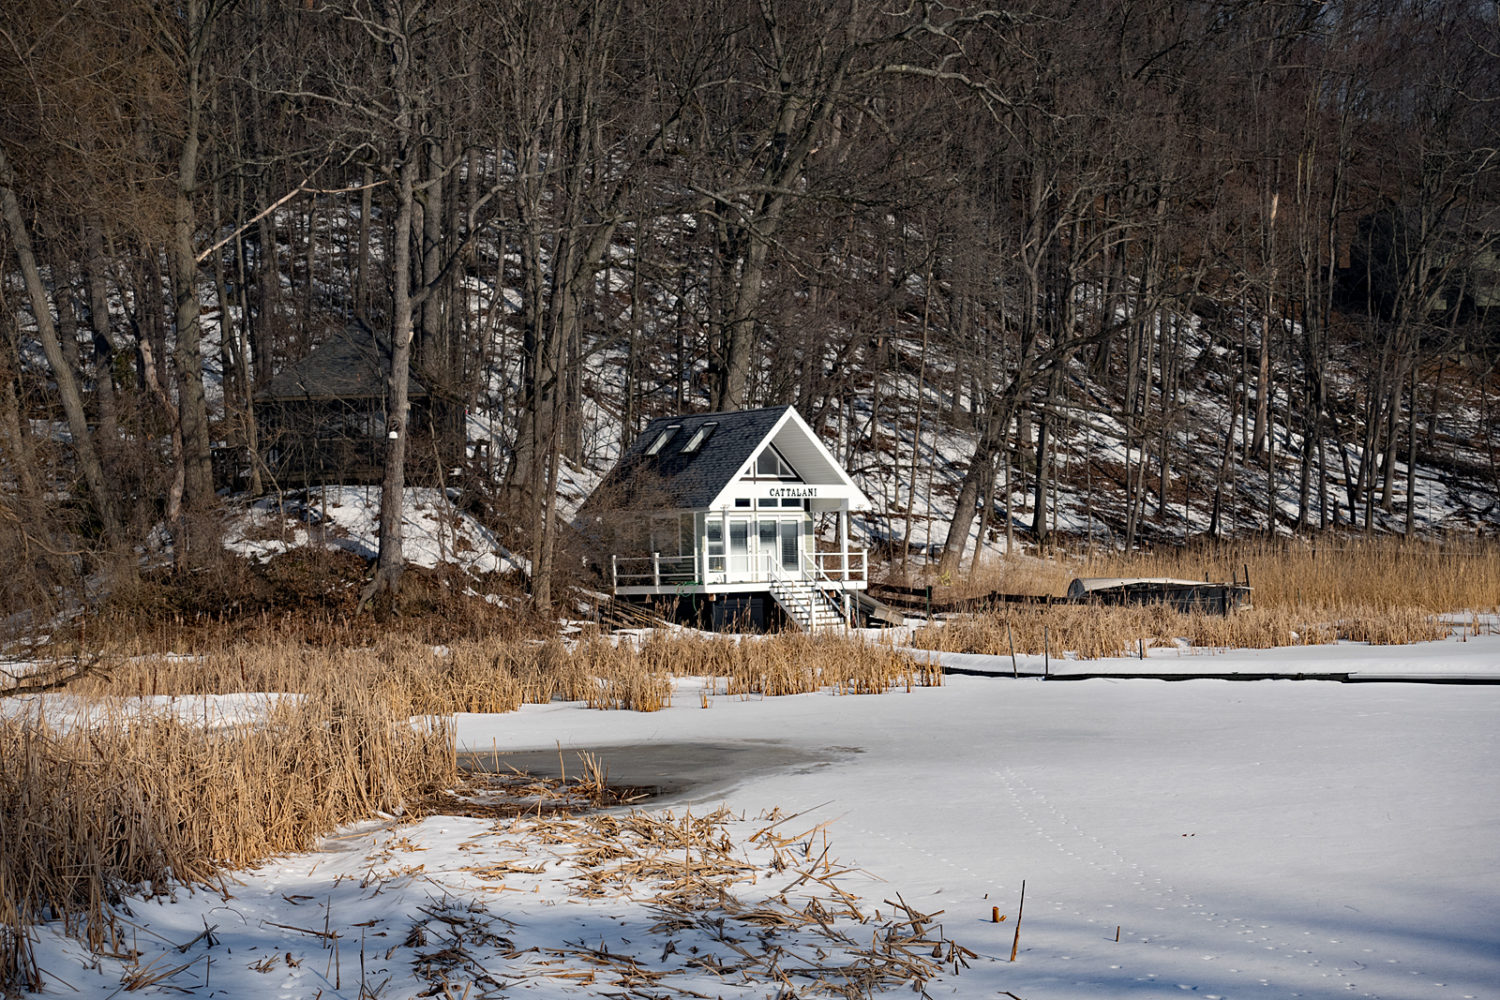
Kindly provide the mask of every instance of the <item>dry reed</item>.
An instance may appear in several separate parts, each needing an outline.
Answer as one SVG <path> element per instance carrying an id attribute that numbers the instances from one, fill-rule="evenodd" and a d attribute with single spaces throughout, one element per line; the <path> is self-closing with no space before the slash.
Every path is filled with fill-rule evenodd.
<path id="1" fill-rule="evenodd" d="M 184 656 L 118 650 L 87 675 L 74 681 L 68 690 L 81 695 L 147 696 L 265 691 L 307 693 L 318 691 L 328 677 L 346 678 L 379 695 L 397 715 L 445 715 L 457 712 L 505 712 L 524 704 L 564 700 L 585 702 L 592 707 L 655 711 L 670 705 L 672 677 L 701 676 L 719 678 L 729 695 L 783 695 L 831 689 L 838 693 L 876 693 L 890 689 L 941 684 L 941 672 L 887 646 L 829 634 L 782 633 L 768 636 L 734 637 L 654 631 L 637 640 L 587 631 L 570 642 L 510 639 L 466 640 L 441 648 L 389 635 L 366 647 L 325 649 L 275 637 L 263 643 L 235 642 Z"/>
<path id="2" fill-rule="evenodd" d="M 1254 607 L 1226 616 L 1178 613 L 1159 607 L 1006 606 L 949 621 L 942 629 L 919 629 L 914 644 L 947 651 L 1006 654 L 1043 652 L 1042 629 L 1047 628 L 1052 651 L 1088 659 L 1132 653 L 1140 642 L 1184 640 L 1199 648 L 1250 648 L 1323 644 L 1338 640 L 1399 644 L 1443 638 L 1451 629 L 1435 616 L 1451 612 L 1500 610 L 1500 546 L 1491 540 L 1463 537 L 1422 540 L 1327 535 L 1315 541 L 1275 539 L 1117 553 L 1060 554 L 1050 561 L 1022 555 L 987 561 L 961 579 L 938 585 L 934 598 L 940 602 L 1003 593 L 1062 595 L 1074 577 L 1161 577 L 1250 582 Z"/>
<path id="3" fill-rule="evenodd" d="M 1114 607 L 1059 605 L 1047 607 L 1016 606 L 950 619 L 940 625 L 915 629 L 913 645 L 943 651 L 1003 656 L 1011 653 L 1031 655 L 1070 653 L 1083 660 L 1135 654 L 1139 644 L 1168 645 L 1180 639 L 1197 648 L 1260 648 L 1326 644 L 1338 640 L 1368 642 L 1374 644 L 1402 644 L 1443 638 L 1451 628 L 1426 612 L 1412 608 L 1351 608 L 1334 618 L 1320 618 L 1283 608 L 1252 608 L 1228 616 L 1179 612 L 1163 606 Z"/>
<path id="4" fill-rule="evenodd" d="M 256 723 L 210 729 L 149 708 L 130 713 L 101 700 L 97 715 L 65 729 L 39 716 L 0 719 L 0 921 L 0 987 L 36 988 L 38 971 L 29 953 L 28 924 L 56 918 L 97 952 L 128 953 L 110 912 L 123 891 L 168 892 L 176 884 L 210 881 L 221 867 L 241 867 L 271 854 L 309 848 L 316 837 L 344 823 L 380 812 L 395 812 L 454 779 L 451 732 L 442 724 L 413 725 L 373 693 L 330 676 L 317 692 L 272 703 Z"/>
<path id="5" fill-rule="evenodd" d="M 434 952 L 418 970 L 439 991 L 504 970 L 512 978 L 498 987 L 532 986 L 538 980 L 643 996 L 705 996 L 681 983 L 680 976 L 699 977 L 703 971 L 767 995 L 866 998 L 904 987 L 923 996 L 925 984 L 941 973 L 959 974 L 977 954 L 947 937 L 936 913 L 921 913 L 896 895 L 872 906 L 840 883 L 852 871 L 830 855 L 827 822 L 810 825 L 778 810 L 749 823 L 721 809 L 706 815 L 659 813 L 599 814 L 578 818 L 552 816 L 515 822 L 504 832 L 528 845 L 544 844 L 558 863 L 543 876 L 566 879 L 572 896 L 587 906 L 609 897 L 644 901 L 655 921 L 644 934 L 608 947 L 563 941 L 532 948 L 490 932 L 486 911 L 471 904 L 462 914 L 434 913 L 415 929 L 421 940 L 438 931 L 460 945 Z M 544 870 L 517 858 L 479 864 L 465 871 L 482 885 L 497 883 L 518 891 Z M 497 943 L 509 965 L 483 961 L 486 946 Z"/>
<path id="6" fill-rule="evenodd" d="M 1432 613 L 1500 610 L 1500 542 L 1466 535 L 1424 540 L 1329 534 L 1315 539 L 1258 539 L 1182 547 L 1165 547 L 1126 553 L 1100 550 L 1084 553 L 1061 553 L 1048 561 L 1025 555 L 986 560 L 975 570 L 951 581 L 934 580 L 941 600 L 977 597 L 993 592 L 1061 595 L 1073 577 L 1170 577 L 1224 582 L 1249 576 L 1257 608 L 1311 609 L 1332 612 L 1350 608 L 1412 607 Z"/>

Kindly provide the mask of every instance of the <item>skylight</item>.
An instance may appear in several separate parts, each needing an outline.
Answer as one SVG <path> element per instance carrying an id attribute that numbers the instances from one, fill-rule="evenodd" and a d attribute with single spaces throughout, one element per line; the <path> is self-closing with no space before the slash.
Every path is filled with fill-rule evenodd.
<path id="1" fill-rule="evenodd" d="M 714 420 L 701 425 L 684 445 L 681 450 L 684 454 L 696 453 L 718 425 Z"/>
<path id="2" fill-rule="evenodd" d="M 645 453 L 648 456 L 653 456 L 658 454 L 677 432 L 681 429 L 681 425 L 668 425 L 647 449 Z"/>

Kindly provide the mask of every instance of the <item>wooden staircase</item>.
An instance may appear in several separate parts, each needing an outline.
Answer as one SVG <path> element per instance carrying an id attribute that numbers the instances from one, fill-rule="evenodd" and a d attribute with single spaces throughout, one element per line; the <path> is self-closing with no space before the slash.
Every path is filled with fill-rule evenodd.
<path id="1" fill-rule="evenodd" d="M 802 630 L 812 632 L 848 627 L 848 622 L 839 604 L 831 595 L 807 580 L 782 577 L 771 580 L 770 593 L 786 615 Z"/>

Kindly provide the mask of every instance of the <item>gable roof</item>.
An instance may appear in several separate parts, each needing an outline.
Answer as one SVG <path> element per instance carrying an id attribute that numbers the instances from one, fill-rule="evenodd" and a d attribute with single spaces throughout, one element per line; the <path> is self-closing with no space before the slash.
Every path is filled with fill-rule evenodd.
<path id="1" fill-rule="evenodd" d="M 595 491 L 594 497 L 619 510 L 668 510 L 707 509 L 725 503 L 724 495 L 747 465 L 768 443 L 775 442 L 782 455 L 808 482 L 832 481 L 851 490 L 855 508 L 868 507 L 868 501 L 791 406 L 665 417 L 650 421 Z M 685 453 L 683 449 L 708 422 L 716 425 L 700 447 Z M 661 434 L 674 425 L 680 428 L 655 455 L 648 453 Z"/>
<path id="2" fill-rule="evenodd" d="M 316 347 L 304 358 L 283 368 L 256 396 L 259 401 L 291 400 L 384 399 L 387 394 L 387 380 L 390 370 L 391 352 L 387 339 L 357 321 L 337 331 L 327 340 Z M 409 378 L 408 392 L 411 397 L 426 396 L 426 389 L 413 377 Z"/>

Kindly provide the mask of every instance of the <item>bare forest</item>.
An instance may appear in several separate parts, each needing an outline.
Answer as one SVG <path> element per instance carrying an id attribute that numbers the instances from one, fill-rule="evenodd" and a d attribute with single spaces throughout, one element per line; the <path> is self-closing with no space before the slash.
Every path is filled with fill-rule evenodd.
<path id="1" fill-rule="evenodd" d="M 368 438 L 366 482 L 382 496 L 379 558 L 365 575 L 360 603 L 388 609 L 402 592 L 402 498 L 408 485 L 440 485 L 526 557 L 533 603 L 559 602 L 571 531 L 562 485 L 600 474 L 652 416 L 794 403 L 881 507 L 860 529 L 894 561 L 913 552 L 951 572 L 989 539 L 1105 531 L 1118 546 L 1253 533 L 1493 531 L 1500 522 L 1500 24 L 1494 4 L 1453 0 L 912 3 L 697 0 L 8 0 L 0 27 L 0 615 L 89 599 L 152 567 L 187 575 L 224 557 L 218 534 L 226 506 L 314 481 L 278 462 L 288 424 L 267 417 L 276 378 L 357 327 L 381 348 L 380 406 L 339 431 Z"/>

